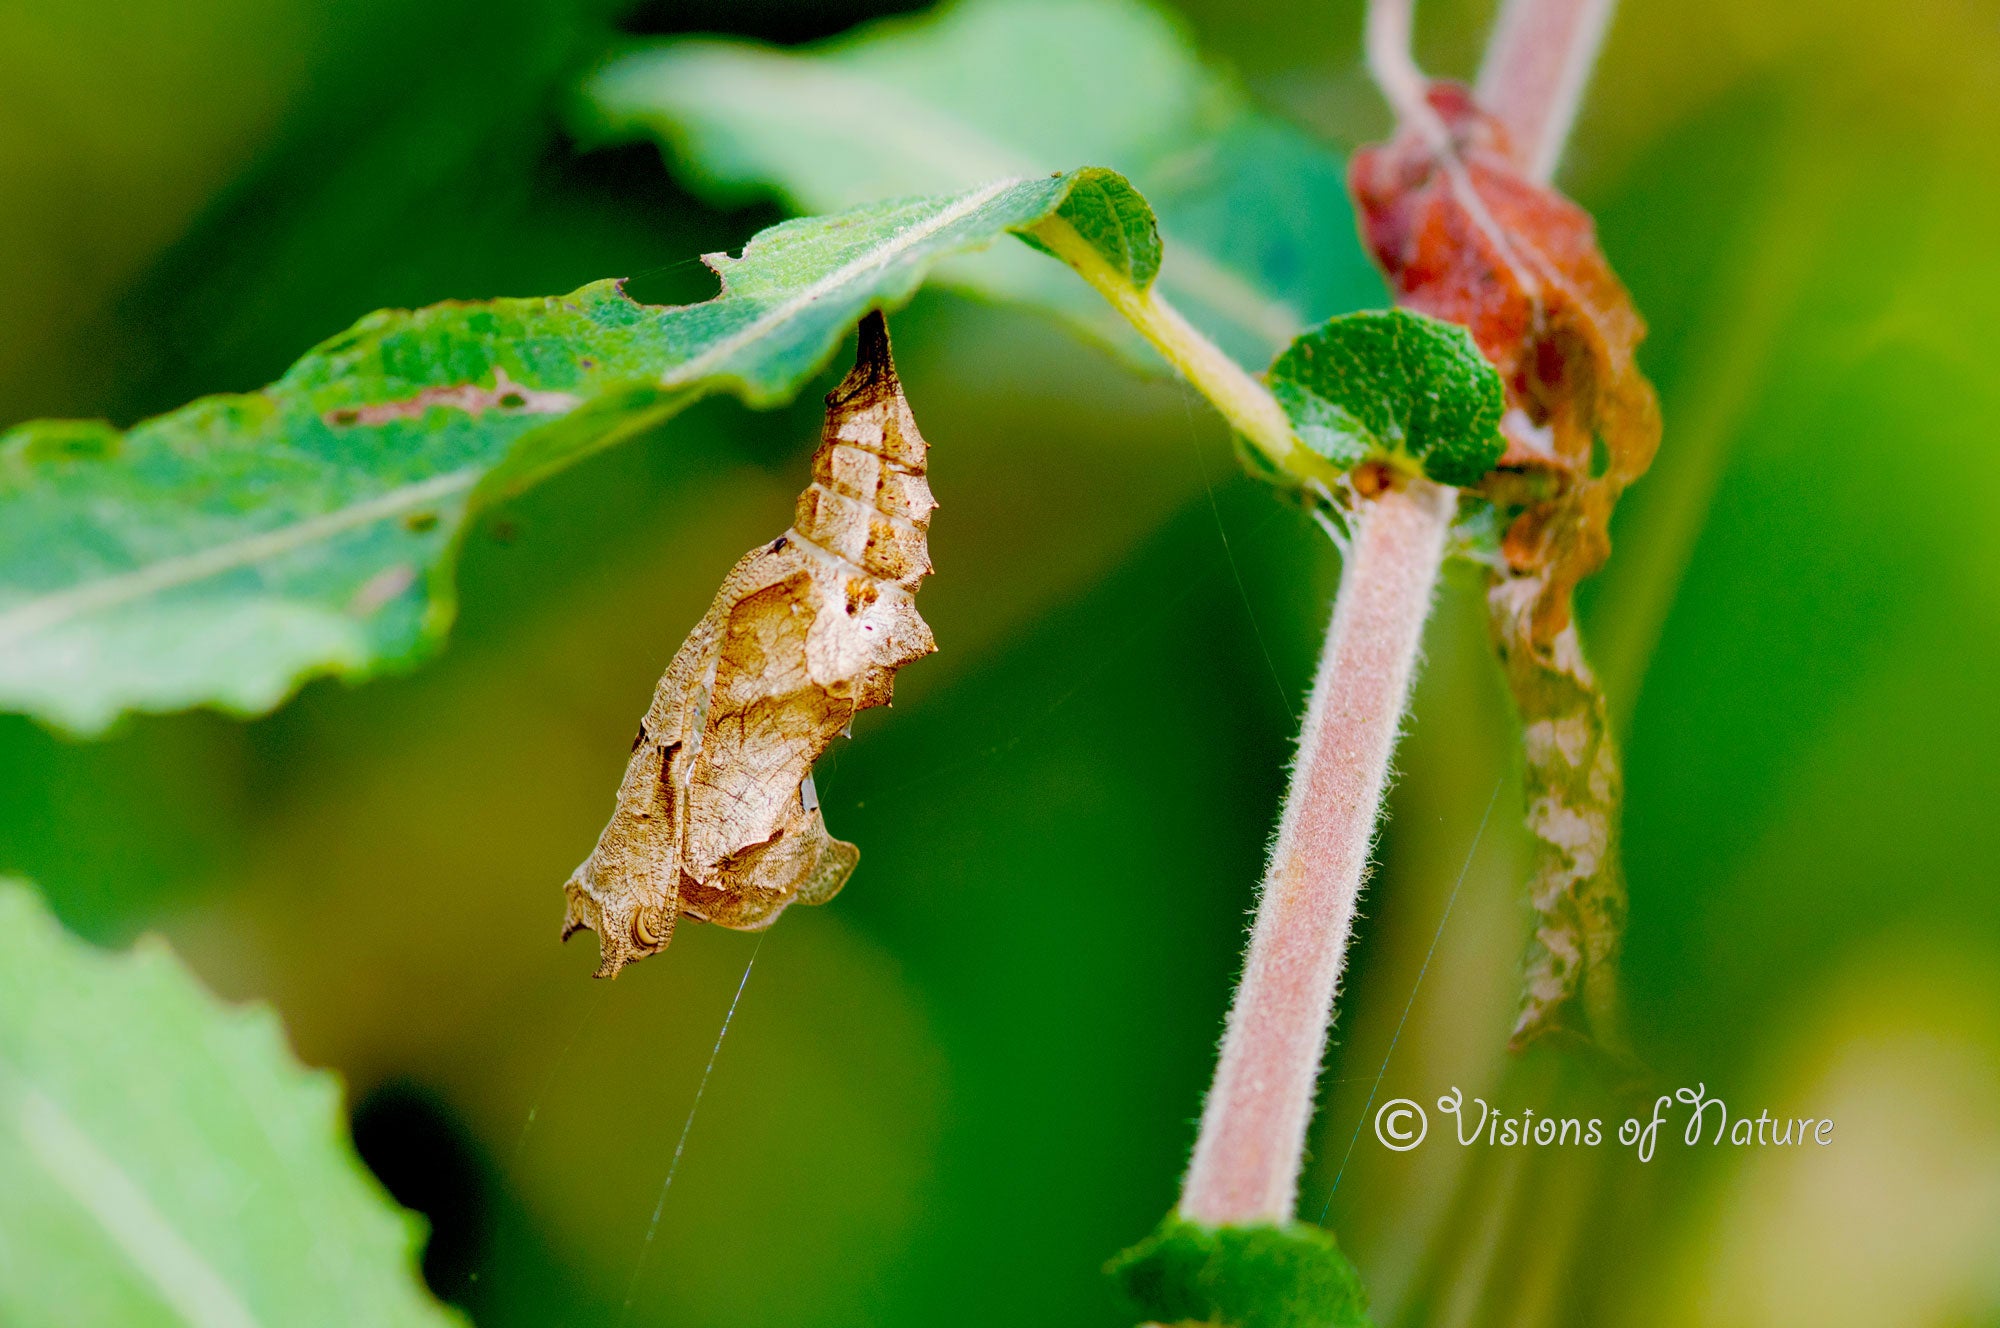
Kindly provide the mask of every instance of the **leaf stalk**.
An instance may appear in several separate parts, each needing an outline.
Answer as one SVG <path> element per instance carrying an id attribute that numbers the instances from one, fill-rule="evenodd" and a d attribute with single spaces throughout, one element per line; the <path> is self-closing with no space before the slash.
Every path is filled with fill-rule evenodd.
<path id="1" fill-rule="evenodd" d="M 1140 290 L 1064 218 L 1056 215 L 1034 227 L 1034 237 L 1064 261 L 1113 306 L 1186 379 L 1209 399 L 1227 422 L 1275 467 L 1302 480 L 1330 484 L 1338 478 L 1338 470 L 1299 441 L 1283 408 L 1266 387 L 1187 321 L 1154 284 Z"/>

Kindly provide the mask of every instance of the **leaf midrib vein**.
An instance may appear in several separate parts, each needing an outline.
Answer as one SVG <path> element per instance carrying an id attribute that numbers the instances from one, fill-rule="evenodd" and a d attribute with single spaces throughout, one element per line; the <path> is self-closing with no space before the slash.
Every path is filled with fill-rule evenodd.
<path id="1" fill-rule="evenodd" d="M 893 237 L 834 270 L 700 353 L 661 375 L 660 384 L 670 387 L 688 384 L 778 325 L 791 320 L 811 304 L 865 272 L 885 266 L 902 253 L 975 212 L 1001 194 L 1026 181 L 1010 176 L 972 191 L 924 223 L 896 232 Z"/>
<path id="2" fill-rule="evenodd" d="M 292 524 L 155 562 L 133 570 L 81 584 L 25 602 L 0 613 L 0 645 L 10 644 L 78 617 L 99 612 L 289 553 L 321 540 L 416 509 L 471 488 L 485 474 L 486 467 L 468 467 L 384 492 L 367 500 Z"/>
<path id="3" fill-rule="evenodd" d="M 13 1116 L 17 1138 L 44 1174 L 96 1223 L 106 1239 L 188 1328 L 259 1328 L 259 1323 L 235 1288 L 169 1221 L 138 1182 L 51 1098 L 23 1080 L 13 1068 L 0 1061 L 0 1083 Z"/>
<path id="4" fill-rule="evenodd" d="M 76 618 L 110 609 L 264 561 L 471 489 L 491 468 L 477 465 L 440 475 L 290 525 L 177 556 L 26 601 L 0 612 L 0 646 L 12 644 Z M 809 285 L 703 351 L 662 374 L 659 381 L 667 387 L 688 385 L 777 327 L 796 318 L 813 303 L 869 271 L 881 268 L 936 234 L 975 212 L 1023 180 L 1008 177 L 971 191 L 924 222 L 902 230 Z"/>
<path id="5" fill-rule="evenodd" d="M 817 114 L 824 115 L 846 108 L 870 126 L 870 139 L 891 138 L 939 172 L 955 171 L 967 157 L 981 160 L 983 170 L 1003 169 L 1018 175 L 1033 175 L 1037 168 L 1028 158 L 942 107 L 878 81 L 824 65 L 807 65 L 805 56 L 732 50 L 728 54 L 749 64 L 767 64 L 782 70 L 790 92 L 808 92 Z M 1278 347 L 1289 341 L 1302 327 L 1302 316 L 1291 305 L 1260 290 L 1246 277 L 1162 226 L 1163 279 Z M 721 90 L 740 96 L 751 89 L 734 82 Z M 762 109 L 768 101 L 752 93 L 753 110 Z M 934 152 L 927 150 L 933 138 L 949 146 Z M 924 125 L 923 136 L 910 131 L 911 125 Z M 717 90 L 704 83 L 705 96 Z"/>

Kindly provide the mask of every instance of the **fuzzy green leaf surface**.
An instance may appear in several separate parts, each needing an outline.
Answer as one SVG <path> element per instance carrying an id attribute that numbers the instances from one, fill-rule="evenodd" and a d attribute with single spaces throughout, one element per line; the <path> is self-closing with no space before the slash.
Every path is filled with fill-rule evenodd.
<path id="1" fill-rule="evenodd" d="M 1341 153 L 1255 108 L 1234 79 L 1202 61 L 1177 23 L 1135 0 L 967 0 L 929 16 L 878 22 L 836 40 L 796 50 L 713 39 L 674 40 L 638 46 L 603 66 L 584 85 L 578 128 L 598 139 L 656 138 L 693 185 L 724 201 L 774 194 L 798 211 L 826 211 L 885 196 L 963 188 L 987 179 L 1103 164 L 1129 177 L 1150 199 L 1168 241 L 1161 288 L 1198 327 L 1239 360 L 1261 364 L 1303 327 L 1336 312 L 1385 302 L 1381 280 L 1358 246 Z M 947 263 L 938 278 L 980 295 L 1051 310 L 1115 345 L 1130 342 L 1130 332 L 1098 302 L 1019 252 L 995 251 Z"/>
<path id="2" fill-rule="evenodd" d="M 391 1202 L 350 1149 L 337 1082 L 296 1064 L 269 1009 L 227 1007 L 208 994 L 161 943 L 146 939 L 125 955 L 102 952 L 66 934 L 25 883 L 0 878 L 0 1320 L 13 1328 L 66 1328 L 88 1324 L 317 1328 L 449 1328 L 464 1321 L 429 1298 L 415 1267 L 423 1224 Z"/>
<path id="3" fill-rule="evenodd" d="M 1403 309 L 1339 316 L 1300 336 L 1273 362 L 1266 379 L 1302 442 L 1343 469 L 1372 458 L 1406 458 L 1437 482 L 1460 486 L 1474 483 L 1494 466 L 1505 447 L 1497 429 L 1504 410 L 1504 389 L 1498 375 L 1463 328 Z"/>
<path id="4" fill-rule="evenodd" d="M 1058 218 L 1068 221 L 1121 274 L 1143 290 L 1161 263 L 1151 211 L 1126 182 L 1106 170 L 1084 172 L 988 184 L 964 193 L 872 204 L 837 216 L 794 220 L 759 233 L 739 257 L 709 256 L 724 288 L 714 300 L 675 308 L 639 305 L 608 280 L 562 296 L 441 305 L 373 314 L 313 350 L 263 391 L 207 398 L 123 432 L 93 421 L 36 421 L 0 434 L 0 708 L 27 712 L 76 734 L 100 733 L 126 711 L 166 711 L 205 705 L 248 716 L 271 709 L 308 677 L 329 673 L 353 679 L 416 660 L 441 638 L 453 614 L 455 552 L 471 515 L 615 441 L 649 428 L 702 395 L 727 390 L 755 407 L 783 402 L 825 364 L 862 314 L 906 302 L 935 261 Z M 1082 287 L 1056 264 L 1012 244 L 1025 258 Z"/>
<path id="5" fill-rule="evenodd" d="M 1138 1313 L 1151 1323 L 1217 1325 L 1229 1328 L 1367 1328 L 1366 1300 L 1359 1277 L 1328 1231 L 1303 1223 L 1211 1227 L 1170 1214 L 1147 1239 L 1116 1257 L 1107 1269 Z"/>

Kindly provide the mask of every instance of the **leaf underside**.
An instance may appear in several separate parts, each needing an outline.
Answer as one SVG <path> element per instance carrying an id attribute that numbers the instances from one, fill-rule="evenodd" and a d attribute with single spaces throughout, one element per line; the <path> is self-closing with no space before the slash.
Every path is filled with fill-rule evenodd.
<path id="1" fill-rule="evenodd" d="M 446 1328 L 464 1321 L 431 1300 L 414 1268 L 422 1223 L 394 1206 L 350 1150 L 335 1080 L 297 1066 L 269 1009 L 225 1007 L 204 991 L 162 944 L 144 940 L 129 954 L 107 955 L 67 935 L 25 884 L 0 879 L 0 1321 L 16 1328 L 64 1328 L 84 1324 L 197 1324 L 217 1328 L 287 1325 L 299 1328 Z"/>
<path id="2" fill-rule="evenodd" d="M 1175 21 L 1134 0 L 970 0 L 918 18 L 883 20 L 836 40 L 797 50 L 701 38 L 656 42 L 633 48 L 587 79 L 576 118 L 580 132 L 601 139 L 655 138 L 691 185 L 725 202 L 773 194 L 798 211 L 828 211 L 882 196 L 956 189 L 996 175 L 1043 173 L 1091 162 L 1117 169 L 1147 194 L 1167 241 L 1161 288 L 1198 327 L 1241 362 L 1261 364 L 1305 326 L 1338 312 L 1384 302 L 1383 283 L 1357 242 L 1340 153 L 1255 108 L 1236 81 L 1202 62 Z M 1024 254 L 1002 250 L 947 261 L 937 278 L 973 293 L 1049 310 L 1116 346 L 1134 345 L 1130 330 L 1084 289 Z"/>
<path id="3" fill-rule="evenodd" d="M 329 673 L 353 679 L 418 659 L 440 639 L 452 616 L 454 555 L 472 514 L 718 390 L 760 407 L 782 402 L 820 369 L 864 313 L 904 303 L 936 262 L 1061 216 L 1141 289 L 1159 266 L 1159 243 L 1144 201 L 1114 173 L 1087 169 L 1060 176 L 990 183 L 958 194 L 877 203 L 835 216 L 791 221 L 757 234 L 740 257 L 709 256 L 724 288 L 712 301 L 674 308 L 640 305 L 607 280 L 559 297 L 445 303 L 416 311 L 378 311 L 312 351 L 261 392 L 207 398 L 123 432 L 93 421 L 34 421 L 0 435 L 0 705 L 82 735 L 100 733 L 124 713 L 212 706 L 247 717 L 271 709 L 308 677 Z"/>

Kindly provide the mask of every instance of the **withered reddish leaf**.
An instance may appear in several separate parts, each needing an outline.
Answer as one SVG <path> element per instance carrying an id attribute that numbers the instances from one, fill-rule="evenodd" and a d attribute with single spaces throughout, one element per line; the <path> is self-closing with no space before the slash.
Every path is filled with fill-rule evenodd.
<path id="1" fill-rule="evenodd" d="M 1608 522 L 1619 495 L 1652 461 L 1660 433 L 1657 399 L 1633 359 L 1645 327 L 1598 246 L 1592 219 L 1581 207 L 1521 173 L 1502 125 L 1479 110 L 1463 87 L 1438 82 L 1427 97 L 1437 123 L 1404 127 L 1390 144 L 1357 152 L 1349 174 L 1365 241 L 1391 280 L 1401 305 L 1465 325 L 1506 382 L 1509 409 L 1502 426 L 1509 445 L 1486 489 L 1511 517 L 1489 591 L 1489 620 L 1526 728 L 1528 825 L 1539 844 L 1529 893 L 1539 919 L 1516 1046 L 1558 1030 L 1606 1049 L 1618 1049 L 1616 963 L 1626 906 L 1616 840 L 1622 779 L 1601 690 L 1585 659 L 1573 620 L 1573 589 L 1609 556 Z"/>
<path id="2" fill-rule="evenodd" d="M 828 835 L 810 781 L 811 766 L 861 709 L 888 703 L 896 670 L 936 649 L 929 629 L 916 610 L 913 595 L 930 566 L 925 535 L 935 503 L 925 477 L 927 448 L 900 389 L 882 317 L 872 313 L 862 325 L 856 367 L 828 397 L 824 434 L 791 529 L 740 559 L 668 668 L 638 731 L 614 815 L 591 855 L 566 883 L 565 937 L 584 927 L 599 934 L 602 977 L 665 947 L 680 914 L 746 931 L 764 928 L 792 902 L 821 903 L 837 893 L 858 861 L 858 849 Z"/>

